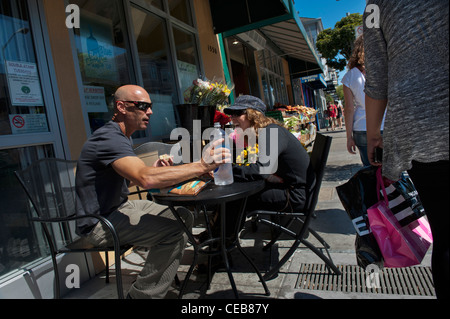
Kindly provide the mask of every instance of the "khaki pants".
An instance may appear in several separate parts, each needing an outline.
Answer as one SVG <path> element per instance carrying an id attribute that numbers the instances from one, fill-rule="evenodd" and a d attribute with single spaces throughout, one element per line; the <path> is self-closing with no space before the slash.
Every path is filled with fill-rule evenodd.
<path id="1" fill-rule="evenodd" d="M 149 253 L 143 269 L 130 289 L 129 294 L 132 298 L 143 298 L 160 299 L 164 298 L 177 272 L 187 241 L 187 237 L 180 225 L 167 206 L 162 206 L 150 201 L 128 201 L 107 218 L 115 226 L 121 245 L 127 244 L 150 248 Z M 100 222 L 86 238 L 95 246 L 113 246 L 112 237 Z M 190 230 L 193 224 L 193 214 L 188 210 L 181 207 L 176 210 Z"/>

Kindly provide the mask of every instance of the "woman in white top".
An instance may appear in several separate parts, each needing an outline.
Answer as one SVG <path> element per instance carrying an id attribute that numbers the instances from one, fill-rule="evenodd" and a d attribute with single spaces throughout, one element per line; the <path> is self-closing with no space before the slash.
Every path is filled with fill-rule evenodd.
<path id="1" fill-rule="evenodd" d="M 363 35 L 361 35 L 355 41 L 352 55 L 347 66 L 349 70 L 344 77 L 342 81 L 343 85 L 345 105 L 344 112 L 345 122 L 347 137 L 347 148 L 350 154 L 356 154 L 356 148 L 358 148 L 363 166 L 371 166 L 367 153 L 366 116 L 365 103 L 365 91 L 364 93 L 365 83 L 364 50 L 364 44 Z M 382 128 L 383 131 L 384 122 Z"/>

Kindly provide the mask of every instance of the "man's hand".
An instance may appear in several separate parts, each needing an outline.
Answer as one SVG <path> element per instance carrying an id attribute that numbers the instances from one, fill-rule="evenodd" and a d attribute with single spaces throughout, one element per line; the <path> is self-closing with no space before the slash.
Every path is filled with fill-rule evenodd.
<path id="1" fill-rule="evenodd" d="M 203 151 L 201 162 L 204 167 L 209 171 L 214 171 L 216 168 L 225 163 L 231 163 L 231 153 L 229 149 L 222 147 L 224 140 L 223 138 L 212 143 L 206 148 Z"/>
<path id="2" fill-rule="evenodd" d="M 153 167 L 163 167 L 172 166 L 174 165 L 173 158 L 174 157 L 170 157 L 167 159 L 158 159 L 153 165 Z"/>

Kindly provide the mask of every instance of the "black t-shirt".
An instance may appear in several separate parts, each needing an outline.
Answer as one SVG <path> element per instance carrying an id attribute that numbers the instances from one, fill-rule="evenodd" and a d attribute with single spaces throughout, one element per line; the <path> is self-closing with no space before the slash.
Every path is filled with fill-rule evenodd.
<path id="1" fill-rule="evenodd" d="M 315 184 L 315 174 L 310 162 L 310 158 L 305 149 L 295 136 L 286 129 L 274 124 L 272 124 L 266 127 L 265 142 L 259 141 L 258 145 L 260 154 L 259 160 L 254 164 L 247 166 L 243 165 L 241 166 L 235 165 L 233 169 L 234 175 L 236 180 L 245 181 L 249 181 L 263 179 L 267 178 L 269 175 L 274 174 L 283 179 L 284 182 L 283 187 L 290 189 L 290 198 L 291 202 L 294 207 L 304 207 L 306 199 L 309 197 L 311 190 Z M 264 155 L 271 159 L 271 163 L 264 163 Z M 270 166 L 272 168 L 265 172 L 261 169 L 266 169 Z M 260 135 L 259 140 L 264 136 Z M 260 157 L 263 153 L 263 158 Z M 273 143 L 277 144 L 272 146 Z"/>
<path id="2" fill-rule="evenodd" d="M 129 192 L 128 187 L 128 182 L 113 169 L 111 164 L 117 160 L 125 157 L 136 156 L 133 150 L 131 139 L 125 136 L 122 132 L 118 124 L 114 122 L 110 122 L 96 131 L 85 144 L 78 161 L 76 177 L 77 211 L 77 216 L 83 216 L 89 214 L 107 216 L 127 201 Z M 84 234 L 88 232 L 97 224 L 98 220 L 93 218 L 83 218 L 77 222 L 77 233 Z"/>

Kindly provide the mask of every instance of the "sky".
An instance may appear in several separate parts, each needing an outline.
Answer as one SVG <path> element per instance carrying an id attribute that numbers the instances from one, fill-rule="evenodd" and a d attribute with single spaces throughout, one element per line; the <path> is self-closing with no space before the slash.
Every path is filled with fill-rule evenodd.
<path id="1" fill-rule="evenodd" d="M 295 7 L 298 12 L 300 17 L 315 18 L 322 18 L 324 29 L 330 28 L 334 28 L 336 23 L 346 16 L 346 12 L 353 13 L 358 13 L 363 14 L 367 0 L 295 0 Z"/>
<path id="2" fill-rule="evenodd" d="M 358 13 L 363 14 L 366 4 L 366 0 L 294 0 L 296 9 L 300 17 L 315 18 L 321 18 L 324 29 L 330 28 L 334 29 L 336 23 L 346 16 L 347 13 Z M 345 70 L 341 72 L 338 72 L 340 82 L 346 71 Z"/>

